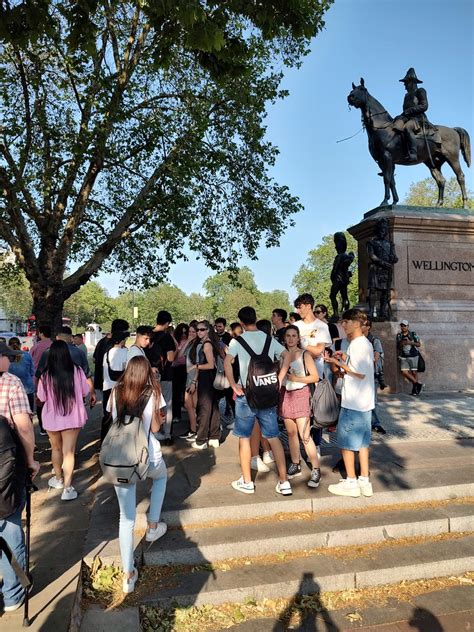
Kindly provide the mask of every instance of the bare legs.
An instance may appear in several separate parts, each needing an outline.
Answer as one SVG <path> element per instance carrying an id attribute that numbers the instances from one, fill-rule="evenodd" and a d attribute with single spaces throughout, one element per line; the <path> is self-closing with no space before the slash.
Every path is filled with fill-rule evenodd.
<path id="1" fill-rule="evenodd" d="M 48 431 L 48 433 L 52 449 L 52 462 L 56 478 L 59 479 L 64 478 L 64 487 L 71 487 L 75 461 L 75 450 L 80 429 L 75 428 L 61 431 Z"/>
<path id="2" fill-rule="evenodd" d="M 292 419 L 285 419 L 284 422 L 288 434 L 290 453 L 292 462 L 296 464 L 300 463 L 300 454 L 299 435 L 305 446 L 305 450 L 314 469 L 319 467 L 319 460 L 316 447 L 310 433 L 310 424 L 308 418 L 303 417 L 294 420 Z"/>
<path id="3" fill-rule="evenodd" d="M 262 437 L 260 426 L 257 420 L 254 425 L 250 439 L 251 451 L 251 456 L 254 457 L 259 456 L 260 443 L 261 443 L 264 451 L 270 451 L 270 445 L 268 440 Z"/>
<path id="4" fill-rule="evenodd" d="M 355 464 L 355 452 L 350 450 L 341 449 L 341 451 L 348 479 L 356 479 Z M 369 448 L 360 448 L 359 453 L 359 459 L 361 474 L 362 477 L 369 477 Z"/>

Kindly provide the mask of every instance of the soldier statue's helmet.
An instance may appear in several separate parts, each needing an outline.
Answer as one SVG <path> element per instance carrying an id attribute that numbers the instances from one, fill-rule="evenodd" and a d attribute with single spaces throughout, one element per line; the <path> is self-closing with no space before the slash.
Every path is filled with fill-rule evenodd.
<path id="1" fill-rule="evenodd" d="M 415 69 L 412 67 L 410 68 L 409 68 L 404 78 L 399 80 L 401 82 L 406 83 L 410 81 L 411 81 L 415 82 L 419 84 L 423 83 L 423 81 L 418 79 L 416 75 Z"/>

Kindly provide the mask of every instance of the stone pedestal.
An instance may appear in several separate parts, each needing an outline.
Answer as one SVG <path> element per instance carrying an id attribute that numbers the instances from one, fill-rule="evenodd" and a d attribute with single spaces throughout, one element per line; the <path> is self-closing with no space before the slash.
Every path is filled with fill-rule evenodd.
<path id="1" fill-rule="evenodd" d="M 474 210 L 402 206 L 389 206 L 375 209 L 365 214 L 363 221 L 348 230 L 358 240 L 359 270 L 359 291 L 360 307 L 367 309 L 368 256 L 365 243 L 374 236 L 374 225 L 379 218 L 387 217 L 390 227 L 390 238 L 394 243 L 399 262 L 394 266 L 391 302 L 392 322 L 374 323 L 373 332 L 381 337 L 384 346 L 386 382 L 396 391 L 411 391 L 399 374 L 395 342 L 400 320 L 407 319 L 422 341 L 421 351 L 425 357 L 427 370 L 420 382 L 426 382 L 427 390 L 439 391 L 472 388 L 474 384 Z"/>

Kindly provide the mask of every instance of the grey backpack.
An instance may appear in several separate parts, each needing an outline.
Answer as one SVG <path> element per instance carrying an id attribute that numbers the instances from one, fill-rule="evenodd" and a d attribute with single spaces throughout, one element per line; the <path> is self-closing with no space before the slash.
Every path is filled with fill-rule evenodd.
<path id="1" fill-rule="evenodd" d="M 324 378 L 315 384 L 315 389 L 311 401 L 311 407 L 314 420 L 314 426 L 321 428 L 325 428 L 333 425 L 337 422 L 339 414 L 339 403 L 333 387 L 327 379 Z"/>
<path id="2" fill-rule="evenodd" d="M 108 482 L 114 484 L 132 484 L 146 477 L 149 466 L 149 433 L 145 432 L 142 417 L 132 416 L 126 417 L 127 421 L 123 424 L 118 424 L 116 419 L 112 424 L 104 440 L 100 451 L 99 460 L 104 479 Z"/>

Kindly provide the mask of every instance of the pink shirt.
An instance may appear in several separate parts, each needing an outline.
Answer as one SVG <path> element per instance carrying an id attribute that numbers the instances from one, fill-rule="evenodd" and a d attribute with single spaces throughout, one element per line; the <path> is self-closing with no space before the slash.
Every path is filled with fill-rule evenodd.
<path id="1" fill-rule="evenodd" d="M 42 416 L 43 425 L 46 430 L 54 431 L 58 431 L 75 428 L 80 428 L 84 426 L 87 420 L 87 412 L 84 404 L 83 399 L 89 392 L 89 387 L 83 370 L 75 365 L 74 380 L 74 385 L 75 399 L 70 413 L 66 415 L 61 415 L 57 409 L 56 400 L 50 387 L 47 391 L 44 387 L 44 376 L 40 378 L 38 385 L 37 397 L 41 401 L 45 402 L 43 409 Z"/>

